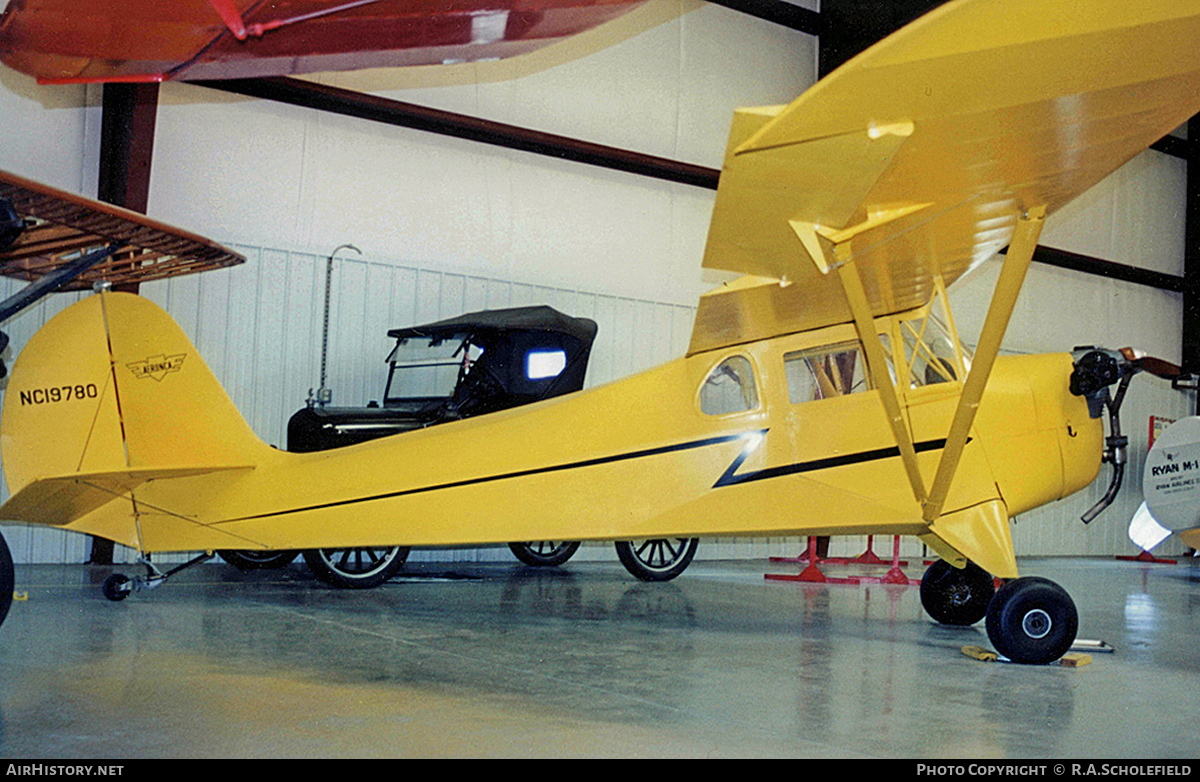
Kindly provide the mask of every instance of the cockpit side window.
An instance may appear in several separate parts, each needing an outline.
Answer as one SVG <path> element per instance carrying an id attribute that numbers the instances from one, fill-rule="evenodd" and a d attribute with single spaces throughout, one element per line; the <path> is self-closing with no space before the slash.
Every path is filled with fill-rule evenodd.
<path id="1" fill-rule="evenodd" d="M 700 406 L 703 413 L 709 415 L 723 415 L 749 411 L 758 407 L 758 398 L 752 366 L 749 360 L 742 356 L 734 356 L 724 360 L 710 372 L 700 390 Z"/>
<path id="2" fill-rule="evenodd" d="M 808 350 L 789 352 L 784 355 L 784 366 L 790 403 L 797 404 L 867 391 L 873 388 L 866 366 L 861 344 L 855 341 L 824 346 Z"/>

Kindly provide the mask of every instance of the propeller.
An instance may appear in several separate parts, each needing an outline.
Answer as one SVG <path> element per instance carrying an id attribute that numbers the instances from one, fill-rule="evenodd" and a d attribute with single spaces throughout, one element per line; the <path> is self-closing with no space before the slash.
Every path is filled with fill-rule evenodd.
<path id="1" fill-rule="evenodd" d="M 1174 380 L 1185 374 L 1180 366 L 1159 358 L 1147 355 L 1143 352 L 1130 347 L 1125 347 L 1119 351 L 1132 367 L 1138 371 L 1143 371 L 1163 379 Z"/>

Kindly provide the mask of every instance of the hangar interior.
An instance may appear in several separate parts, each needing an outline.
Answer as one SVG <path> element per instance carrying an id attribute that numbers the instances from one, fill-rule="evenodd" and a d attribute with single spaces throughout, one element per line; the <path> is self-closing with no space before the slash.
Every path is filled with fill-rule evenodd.
<path id="1" fill-rule="evenodd" d="M 119 606 L 104 602 L 97 586 L 107 572 L 84 535 L 4 525 L 16 564 L 19 599 L 0 635 L 0 756 L 652 756 L 1049 757 L 1070 754 L 1162 757 L 1186 753 L 1196 736 L 1197 580 L 1186 547 L 1172 539 L 1154 553 L 1181 560 L 1175 567 L 1115 561 L 1137 552 L 1125 529 L 1142 499 L 1139 480 L 1153 420 L 1194 415 L 1196 395 L 1149 376 L 1131 385 L 1122 415 L 1130 437 L 1128 479 L 1115 503 L 1092 525 L 1078 519 L 1106 491 L 1107 470 L 1084 492 L 1013 519 L 1012 534 L 1020 561 L 1069 585 L 1081 609 L 1081 635 L 1113 645 L 1080 669 L 985 665 L 958 652 L 983 634 L 930 625 L 911 588 L 764 584 L 768 558 L 800 555 L 801 537 L 704 540 L 685 579 L 658 585 L 629 581 L 608 543 L 586 543 L 564 573 L 527 573 L 505 548 L 415 550 L 404 578 L 366 593 L 318 588 L 298 564 L 278 573 L 241 573 L 215 562 Z M 382 392 L 390 329 L 498 307 L 546 304 L 599 325 L 585 386 L 601 386 L 685 353 L 699 295 L 724 279 L 699 267 L 715 194 L 711 188 L 253 97 L 209 85 L 167 82 L 152 87 L 151 128 L 135 137 L 148 159 L 144 210 L 154 218 L 212 237 L 247 256 L 238 268 L 146 284 L 139 291 L 177 319 L 259 437 L 282 444 L 288 417 L 318 384 L 327 260 L 335 249 L 329 308 L 329 387 L 338 404 L 364 405 Z M 572 41 L 512 60 L 307 75 L 316 85 L 450 112 L 714 170 L 720 168 L 734 108 L 789 102 L 845 57 L 938 2 L 652 0 L 618 20 Z M 1056 214 L 1041 238 L 1043 247 L 1123 267 L 1124 275 L 1035 261 L 1002 346 L 1006 354 L 1064 351 L 1079 345 L 1127 346 L 1186 365 L 1185 313 L 1190 199 L 1186 126 Z M 47 85 L 0 66 L 0 169 L 93 198 L 105 190 L 105 117 L 118 110 L 111 85 Z M 962 341 L 972 346 L 981 328 L 1000 263 L 994 259 L 950 289 Z M 48 319 L 85 294 L 56 294 L 7 324 L 10 360 Z M 860 554 L 865 536 L 834 538 L 830 555 Z M 915 538 L 904 538 L 899 553 L 915 562 L 928 554 Z M 133 563 L 137 552 L 118 546 L 113 562 Z M 24 284 L 4 279 L 0 296 Z"/>

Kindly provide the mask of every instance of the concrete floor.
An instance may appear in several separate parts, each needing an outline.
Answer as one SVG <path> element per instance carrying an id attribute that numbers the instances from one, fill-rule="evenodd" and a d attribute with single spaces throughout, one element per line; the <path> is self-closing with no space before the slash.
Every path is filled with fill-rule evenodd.
<path id="1" fill-rule="evenodd" d="M 17 589 L 27 591 L 0 631 L 0 756 L 10 758 L 293 757 L 701 757 L 705 756 L 975 758 L 1176 758 L 1194 756 L 1200 737 L 1200 571 L 1190 560 L 1168 567 L 1090 558 L 1024 560 L 1024 572 L 1054 578 L 1071 592 L 1080 610 L 1080 638 L 1104 640 L 1116 649 L 1077 669 L 978 662 L 960 653 L 964 644 L 988 645 L 984 629 L 938 627 L 923 615 L 916 588 L 780 583 L 762 575 L 794 568 L 762 561 L 696 562 L 673 583 L 643 584 L 628 576 L 615 559 L 543 571 L 508 564 L 411 564 L 405 575 L 373 591 L 337 591 L 311 579 L 301 562 L 284 571 L 243 574 L 224 564 L 205 564 L 118 604 L 104 600 L 98 586 L 111 569 L 85 566 L 18 566 Z"/>

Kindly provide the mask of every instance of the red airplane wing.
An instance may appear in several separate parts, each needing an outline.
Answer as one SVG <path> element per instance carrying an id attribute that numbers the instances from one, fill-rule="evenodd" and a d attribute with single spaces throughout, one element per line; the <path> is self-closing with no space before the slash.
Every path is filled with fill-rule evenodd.
<path id="1" fill-rule="evenodd" d="M 0 61 L 43 82 L 162 81 L 166 80 L 244 78 L 364 68 L 438 64 L 502 58 L 522 54 L 585 31 L 617 17 L 642 4 L 643 0 L 244 0 L 12 0 L 0 20 Z"/>

